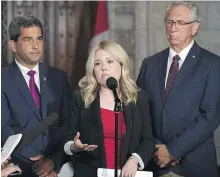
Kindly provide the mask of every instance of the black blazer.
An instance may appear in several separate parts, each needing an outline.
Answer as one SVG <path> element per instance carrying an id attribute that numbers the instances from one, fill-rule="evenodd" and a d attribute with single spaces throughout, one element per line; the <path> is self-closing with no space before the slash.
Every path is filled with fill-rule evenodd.
<path id="1" fill-rule="evenodd" d="M 79 93 L 80 92 L 76 92 L 73 99 L 72 116 L 69 122 L 67 131 L 68 133 L 67 138 L 65 142 L 73 140 L 78 130 L 80 133 L 80 139 L 83 143 L 94 144 L 98 146 L 96 150 L 92 152 L 81 152 L 74 154 L 71 158 L 74 168 L 74 177 L 82 177 L 89 176 L 93 177 L 97 176 L 97 168 L 106 168 L 106 163 L 104 146 L 104 142 L 103 129 L 100 114 L 100 102 L 98 97 L 92 102 L 89 108 L 85 109 L 82 99 Z M 123 105 L 124 120 L 126 125 L 126 133 L 125 137 L 122 142 L 122 153 L 121 158 L 122 166 L 126 161 L 131 155 L 131 154 L 136 152 L 142 159 L 145 166 L 146 166 L 151 158 L 152 158 L 155 144 L 152 134 L 151 122 L 149 112 L 148 98 L 146 92 L 140 91 L 138 95 L 137 103 L 135 104 Z"/>
<path id="2" fill-rule="evenodd" d="M 55 124 L 49 127 L 45 132 L 41 134 L 18 153 L 12 155 L 12 162 L 19 163 L 20 168 L 25 168 L 33 163 L 29 158 L 41 154 L 49 157 L 53 160 L 57 167 L 61 167 L 64 162 L 63 161 L 64 153 L 57 147 L 62 145 L 63 135 L 65 135 L 65 130 L 62 125 L 65 125 L 64 121 L 68 121 L 69 115 L 67 110 L 68 108 L 68 103 L 71 102 L 72 95 L 66 72 L 59 69 L 39 63 L 40 84 L 41 106 L 41 111 L 38 110 L 23 76 L 14 60 L 12 63 L 3 68 L 1 72 L 2 76 L 1 105 L 1 122 L 2 143 L 3 145 L 9 136 L 15 134 L 30 130 L 38 124 L 49 115 L 54 112 L 58 114 L 60 117 L 59 121 Z M 26 169 L 32 171 L 31 167 Z M 23 174 L 25 174 L 25 170 L 23 169 Z"/>
<path id="3" fill-rule="evenodd" d="M 214 130 L 220 125 L 220 82 L 219 78 L 220 74 L 220 57 L 202 48 L 195 42 L 194 42 L 180 70 L 176 76 L 175 81 L 165 102 L 164 92 L 167 63 L 169 52 L 169 48 L 166 49 L 144 60 L 138 77 L 137 84 L 139 86 L 143 89 L 148 91 L 149 95 L 149 103 L 152 121 L 153 133 L 158 142 L 166 145 L 171 155 L 176 159 L 181 159 L 180 163 L 174 167 L 164 168 L 158 168 L 157 173 L 158 171 L 159 176 L 166 173 L 170 170 L 182 176 L 189 177 L 217 177 L 217 167 L 216 152 L 214 142 Z"/>

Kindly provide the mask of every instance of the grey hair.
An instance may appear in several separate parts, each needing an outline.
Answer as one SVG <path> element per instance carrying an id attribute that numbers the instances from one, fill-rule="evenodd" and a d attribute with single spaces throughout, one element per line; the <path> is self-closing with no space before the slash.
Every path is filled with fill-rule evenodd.
<path id="1" fill-rule="evenodd" d="M 171 3 L 167 5 L 166 10 L 165 18 L 166 20 L 169 10 L 174 6 L 179 6 L 181 5 L 186 7 L 190 9 L 191 13 L 191 18 L 192 18 L 191 20 L 195 22 L 200 22 L 201 20 L 201 15 L 198 7 L 195 3 L 188 1 L 174 1 L 176 2 L 171 2 Z"/>

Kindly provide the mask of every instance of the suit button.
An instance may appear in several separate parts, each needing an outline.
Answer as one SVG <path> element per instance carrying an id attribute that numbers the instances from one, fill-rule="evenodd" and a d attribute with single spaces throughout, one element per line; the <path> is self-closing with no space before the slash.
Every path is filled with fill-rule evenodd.
<path id="1" fill-rule="evenodd" d="M 47 134 L 47 132 L 43 132 L 42 135 L 42 136 L 46 136 Z"/>

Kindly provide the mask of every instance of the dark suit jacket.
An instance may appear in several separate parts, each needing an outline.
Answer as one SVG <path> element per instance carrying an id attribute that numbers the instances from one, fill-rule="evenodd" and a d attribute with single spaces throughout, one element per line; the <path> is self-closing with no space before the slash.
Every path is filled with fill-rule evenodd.
<path id="1" fill-rule="evenodd" d="M 172 156 L 176 159 L 181 159 L 180 164 L 173 168 L 163 170 L 159 170 L 160 174 L 170 170 L 188 177 L 206 177 L 208 176 L 217 177 L 217 168 L 216 155 L 214 143 L 214 131 L 218 126 L 220 122 L 220 58 L 214 54 L 200 47 L 195 42 L 187 56 L 182 66 L 175 79 L 174 85 L 172 87 L 166 100 L 164 96 L 165 81 L 169 48 L 148 58 L 143 61 L 137 82 L 140 87 L 148 91 L 149 95 L 151 117 L 152 117 L 153 132 L 159 144 L 160 143 L 166 144 L 167 147 Z"/>
<path id="2" fill-rule="evenodd" d="M 104 145 L 103 129 L 100 114 L 100 107 L 99 96 L 93 101 L 88 109 L 85 109 L 83 105 L 84 105 L 79 92 L 76 92 L 73 99 L 74 101 L 72 111 L 73 114 L 69 123 L 68 137 L 65 142 L 73 140 L 78 130 L 80 133 L 80 139 L 83 143 L 94 144 L 98 145 L 98 147 L 95 151 L 91 152 L 81 152 L 71 156 L 74 168 L 74 177 L 97 177 L 97 168 L 106 168 L 106 163 Z M 146 165 L 152 157 L 155 144 L 153 136 L 152 137 L 151 123 L 149 115 L 148 100 L 147 96 L 145 92 L 141 91 L 138 96 L 138 99 L 136 105 L 130 104 L 126 106 L 124 104 L 123 108 L 124 118 L 126 126 L 126 135 L 123 140 L 122 147 L 122 156 L 121 158 L 122 164 L 125 164 L 126 160 L 135 152 L 140 155 L 145 165 Z"/>
<path id="3" fill-rule="evenodd" d="M 39 63 L 41 108 L 40 112 L 37 108 L 30 91 L 28 87 L 20 70 L 15 62 L 13 62 L 2 69 L 1 75 L 2 79 L 1 100 L 1 112 L 2 122 L 1 126 L 2 138 L 2 146 L 9 136 L 14 134 L 21 133 L 25 131 L 31 130 L 31 128 L 38 124 L 50 114 L 50 113 L 55 112 L 60 116 L 59 122 L 53 125 L 44 133 L 40 135 L 21 151 L 21 152 L 15 155 L 16 159 L 19 159 L 19 163 L 24 162 L 31 165 L 30 157 L 35 156 L 40 154 L 44 154 L 52 159 L 56 164 L 58 166 L 62 165 L 63 152 L 57 152 L 56 147 L 58 147 L 58 144 L 63 137 L 64 133 L 64 128 L 62 126 L 69 116 L 67 111 L 68 107 L 68 102 L 72 100 L 71 90 L 68 81 L 67 76 L 65 72 L 58 69 L 52 67 L 48 67 Z"/>

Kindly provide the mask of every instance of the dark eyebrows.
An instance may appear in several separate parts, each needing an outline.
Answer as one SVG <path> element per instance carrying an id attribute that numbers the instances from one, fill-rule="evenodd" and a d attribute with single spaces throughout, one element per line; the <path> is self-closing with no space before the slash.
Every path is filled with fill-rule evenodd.
<path id="1" fill-rule="evenodd" d="M 33 37 L 31 37 L 27 36 L 23 38 L 24 40 L 29 39 L 33 39 Z M 43 39 L 43 36 L 38 36 L 37 39 Z"/>
<path id="2" fill-rule="evenodd" d="M 32 39 L 32 37 L 25 37 L 23 38 L 24 40 L 28 39 Z"/>

